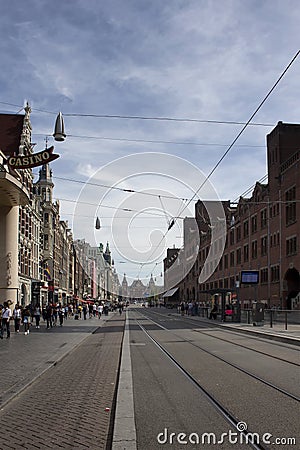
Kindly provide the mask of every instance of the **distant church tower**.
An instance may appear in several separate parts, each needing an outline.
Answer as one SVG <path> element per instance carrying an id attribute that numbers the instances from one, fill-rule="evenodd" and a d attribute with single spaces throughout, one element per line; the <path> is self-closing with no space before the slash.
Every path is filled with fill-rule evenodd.
<path id="1" fill-rule="evenodd" d="M 148 290 L 147 288 L 148 293 L 150 296 L 154 296 L 156 292 L 156 286 L 154 281 L 153 278 L 152 273 L 149 281 L 148 288 Z"/>
<path id="2" fill-rule="evenodd" d="M 129 295 L 128 283 L 126 278 L 126 274 L 124 272 L 124 275 L 122 283 L 122 297 L 128 297 Z"/>
<path id="3" fill-rule="evenodd" d="M 113 264 L 112 263 L 111 258 L 111 253 L 109 247 L 109 243 L 107 242 L 105 253 L 103 254 L 104 258 L 109 265 Z"/>

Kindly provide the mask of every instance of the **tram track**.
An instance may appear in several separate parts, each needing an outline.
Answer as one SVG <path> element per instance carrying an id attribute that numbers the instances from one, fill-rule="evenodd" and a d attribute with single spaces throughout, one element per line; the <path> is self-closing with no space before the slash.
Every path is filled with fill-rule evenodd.
<path id="1" fill-rule="evenodd" d="M 234 363 L 233 363 L 218 355 L 204 348 L 188 339 L 184 338 L 176 333 L 172 330 L 168 329 L 157 323 L 152 319 L 146 316 L 142 315 L 145 319 L 150 321 L 160 328 L 161 328 L 169 332 L 176 337 L 181 339 L 181 341 L 185 342 L 205 353 L 228 365 L 265 385 L 293 400 L 300 403 L 300 399 L 299 397 L 260 377 Z M 139 323 L 138 323 L 138 319 L 135 319 L 137 322 L 140 327 L 143 327 L 143 331 L 147 331 L 147 334 L 151 337 L 153 341 L 156 341 L 148 332 L 145 327 Z M 161 349 L 164 349 L 166 353 L 169 353 L 161 344 L 157 343 Z M 287 360 L 283 362 L 289 363 Z"/>
<path id="2" fill-rule="evenodd" d="M 300 363 L 294 362 L 269 353 L 265 352 L 261 350 L 250 347 L 219 336 L 215 336 L 205 329 L 208 328 L 200 325 L 198 320 L 188 319 L 184 317 L 179 318 L 187 323 L 194 323 L 198 328 L 192 330 L 205 335 L 218 340 L 229 343 L 236 346 L 261 354 L 286 363 L 300 367 Z M 287 346 L 270 341 L 270 344 L 281 347 L 284 347 L 297 352 L 298 354 L 300 349 Z M 230 330 L 226 328 L 226 333 L 234 334 L 236 336 L 240 337 L 240 334 L 234 331 Z M 252 339 L 261 342 L 261 338 L 257 337 L 249 336 L 249 339 Z M 216 326 L 217 331 L 223 332 L 225 331 Z M 148 316 L 144 315 L 150 320 L 152 320 Z M 165 317 L 161 313 L 160 316 Z M 176 320 L 180 320 L 177 317 Z M 156 314 L 160 313 L 155 312 Z"/>
<path id="3" fill-rule="evenodd" d="M 139 321 L 138 319 L 135 319 L 135 322 L 156 347 L 172 362 L 175 366 L 204 396 L 208 401 L 220 414 L 226 421 L 243 435 L 246 441 L 250 446 L 252 448 L 256 450 L 267 450 L 267 448 L 260 444 L 256 444 L 256 443 L 249 440 L 249 436 L 256 434 L 252 431 L 246 430 L 240 430 L 239 424 L 243 423 L 236 417 L 224 406 L 206 389 L 177 361 L 175 357 L 158 342 L 146 329 Z"/>

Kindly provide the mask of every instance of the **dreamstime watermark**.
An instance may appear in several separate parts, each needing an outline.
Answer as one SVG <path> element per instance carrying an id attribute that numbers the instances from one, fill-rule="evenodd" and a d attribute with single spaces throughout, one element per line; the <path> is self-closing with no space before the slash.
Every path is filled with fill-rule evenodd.
<path id="1" fill-rule="evenodd" d="M 296 445 L 296 437 L 276 437 L 272 434 L 267 432 L 261 435 L 257 433 L 247 431 L 247 423 L 242 421 L 237 423 L 236 428 L 237 431 L 229 430 L 219 435 L 213 432 L 205 432 L 200 434 L 195 432 L 189 434 L 182 432 L 170 432 L 166 427 L 162 432 L 157 435 L 157 442 L 162 445 L 166 444 L 170 445 L 175 444 L 186 445 L 190 444 L 203 446 L 206 445 L 220 445 L 226 443 L 226 442 L 233 445 L 252 444 L 259 445 L 275 445 L 292 446 Z"/>
<path id="2" fill-rule="evenodd" d="M 160 267 L 159 272 L 163 272 L 163 262 L 168 248 L 178 247 L 176 259 L 165 271 L 165 282 L 161 285 L 159 294 L 175 286 L 187 275 L 194 265 L 200 246 L 201 233 L 209 235 L 206 259 L 198 275 L 200 284 L 205 282 L 212 274 L 218 265 L 224 250 L 226 238 L 226 219 L 223 206 L 214 187 L 198 167 L 184 159 L 169 154 L 146 152 L 119 158 L 96 170 L 83 187 L 78 197 L 73 216 L 73 232 L 75 236 L 84 236 L 91 246 L 98 247 L 100 242 L 108 241 L 112 247 L 112 257 L 118 262 L 126 263 L 126 272 L 129 268 L 133 274 L 132 280 L 139 279 L 148 283 L 150 274 Z M 205 216 L 195 219 L 195 203 L 199 199 L 204 206 Z M 96 230 L 93 224 L 98 216 L 102 227 Z M 198 221 L 203 219 L 205 231 L 199 232 Z M 94 218 L 88 222 L 86 218 L 92 214 Z M 131 278 L 126 276 L 129 283 Z"/>

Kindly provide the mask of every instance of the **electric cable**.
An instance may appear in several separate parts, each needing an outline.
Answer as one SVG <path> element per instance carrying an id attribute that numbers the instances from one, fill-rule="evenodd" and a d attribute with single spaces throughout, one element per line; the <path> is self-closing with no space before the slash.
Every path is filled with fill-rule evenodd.
<path id="1" fill-rule="evenodd" d="M 63 113 L 63 116 L 68 117 L 89 117 L 94 118 L 117 119 L 140 120 L 168 121 L 182 122 L 203 123 L 237 125 L 242 125 L 246 122 L 238 121 L 232 121 L 210 120 L 205 119 L 183 118 L 172 117 L 150 116 L 128 115 L 123 115 L 117 114 L 113 115 L 105 114 L 79 113 Z M 55 115 L 58 113 L 50 111 L 36 108 L 31 108 L 32 111 L 35 111 Z M 252 123 L 249 125 L 256 126 L 271 127 L 275 124 L 263 123 Z M 20 105 L 13 104 L 8 102 L 0 101 L 0 104 L 2 104 L 14 107 L 24 108 Z"/>
<path id="2" fill-rule="evenodd" d="M 255 110 L 239 132 L 228 148 L 209 173 L 199 187 L 193 196 L 190 201 L 185 207 L 185 210 L 197 195 L 216 170 L 228 154 L 242 134 L 261 108 L 282 79 L 299 55 L 300 51 L 299 49 L 297 52 L 283 71 L 279 77 L 268 92 Z M 180 211 L 180 215 L 181 215 L 184 210 Z"/>
<path id="3" fill-rule="evenodd" d="M 233 147 L 234 145 L 243 133 L 252 120 L 261 108 L 287 72 L 299 55 L 300 51 L 299 49 L 280 75 L 279 77 L 268 92 L 255 110 L 234 139 L 222 156 L 211 170 L 192 197 L 185 207 L 181 210 L 179 215 L 181 215 L 183 212 L 195 198 L 203 187 L 225 158 Z M 167 230 L 162 237 L 156 248 L 162 243 L 169 230 Z M 153 256 L 155 249 L 148 258 L 147 262 Z"/>

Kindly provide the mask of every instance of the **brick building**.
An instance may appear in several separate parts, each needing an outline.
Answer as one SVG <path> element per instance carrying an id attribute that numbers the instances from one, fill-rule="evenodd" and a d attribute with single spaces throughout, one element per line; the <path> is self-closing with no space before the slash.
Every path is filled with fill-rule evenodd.
<path id="1" fill-rule="evenodd" d="M 211 248 L 219 244 L 212 241 L 212 229 L 219 224 L 211 224 L 202 201 L 197 202 L 195 206 L 195 215 L 199 229 L 199 252 L 193 267 L 182 281 L 178 283 L 181 299 L 188 301 L 210 302 L 218 289 L 228 289 L 228 301 L 238 297 L 244 307 L 249 306 L 256 300 L 263 301 L 267 305 L 288 308 L 300 308 L 299 298 L 300 286 L 300 255 L 299 246 L 300 224 L 300 179 L 299 175 L 300 155 L 300 125 L 279 123 L 267 137 L 268 180 L 266 184 L 257 182 L 250 198 L 241 197 L 236 205 L 229 201 L 223 202 L 227 231 L 225 248 L 216 268 L 211 276 L 199 283 L 199 276 L 207 262 L 207 258 Z M 241 284 L 241 270 L 259 271 L 259 281 L 257 285 Z M 217 294 L 214 300 L 219 300 Z"/>

